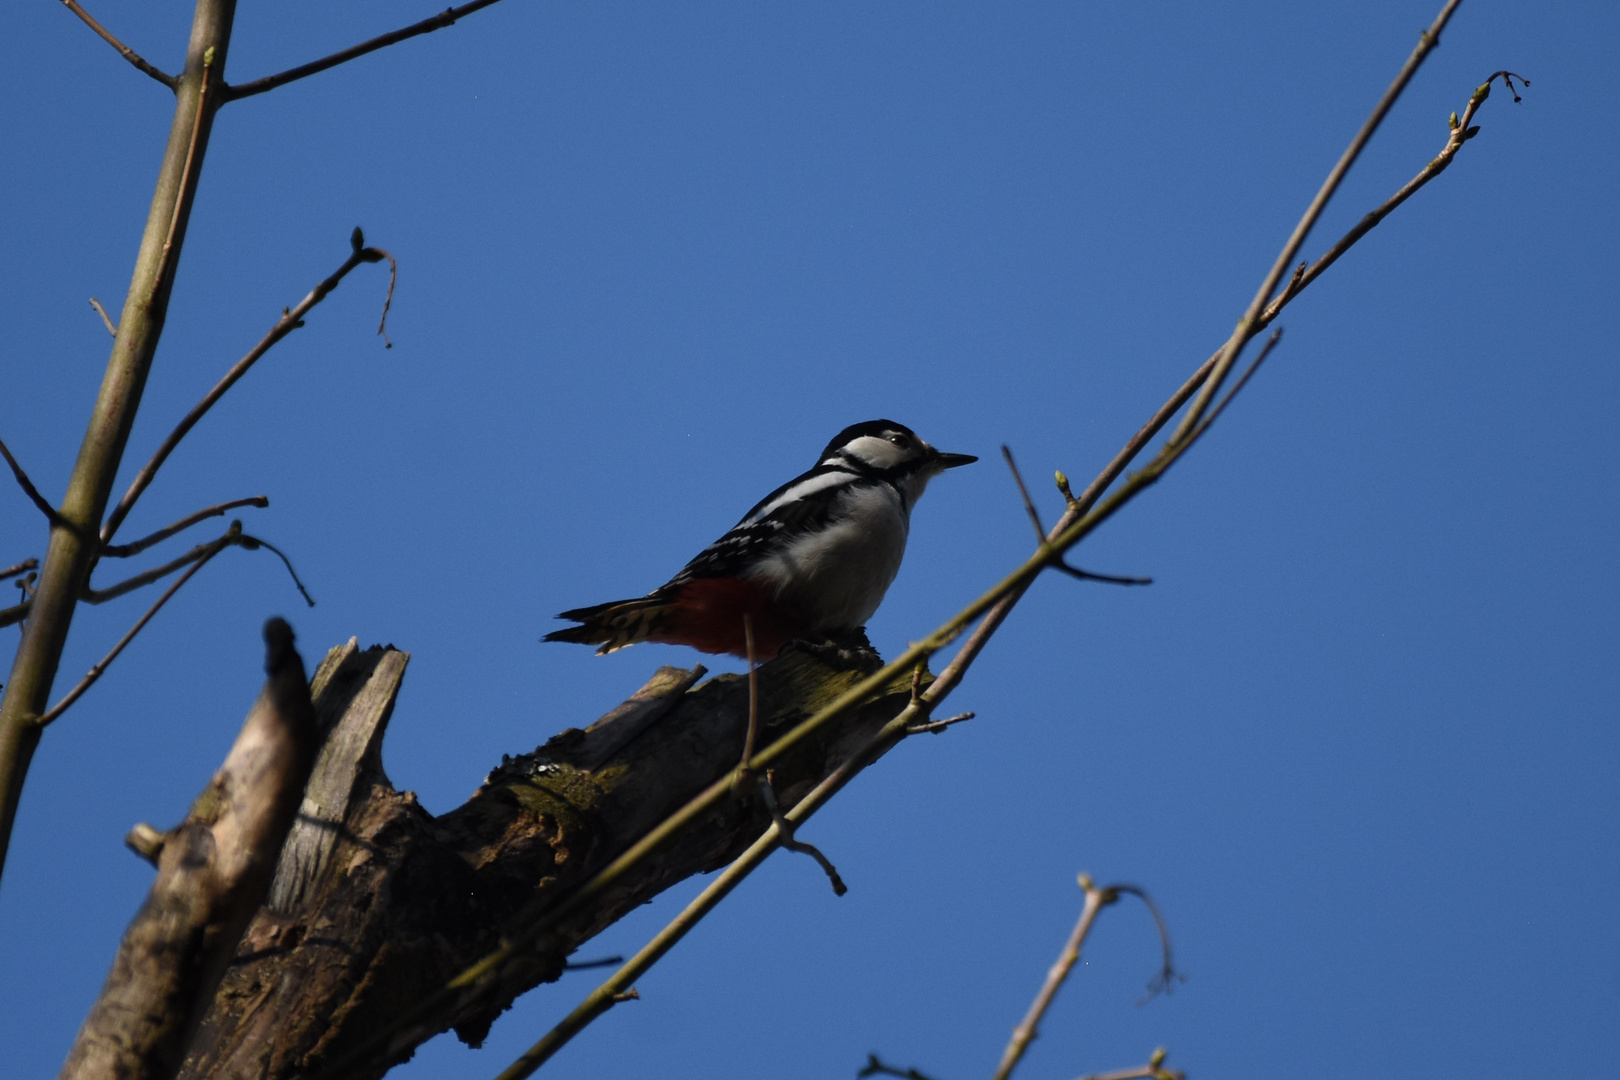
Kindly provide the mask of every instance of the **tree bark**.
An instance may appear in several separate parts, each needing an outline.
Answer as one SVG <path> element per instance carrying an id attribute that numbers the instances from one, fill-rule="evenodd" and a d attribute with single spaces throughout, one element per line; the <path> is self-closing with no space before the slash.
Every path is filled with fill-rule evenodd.
<path id="1" fill-rule="evenodd" d="M 662 668 L 635 696 L 585 730 L 567 729 L 531 753 L 502 760 L 467 803 L 435 819 L 409 793 L 395 790 L 383 772 L 378 748 L 407 657 L 391 648 L 358 651 L 352 642 L 329 655 L 317 676 L 318 708 L 332 730 L 311 780 L 298 827 L 288 841 L 268 905 L 255 917 L 191 1047 L 181 1075 L 185 1080 L 308 1077 L 351 1052 L 537 916 L 542 916 L 669 814 L 737 765 L 745 737 L 749 703 L 745 678 L 725 674 L 692 688 L 703 671 Z M 753 797 L 738 797 L 693 824 L 590 907 L 565 919 L 520 959 L 343 1073 L 354 1080 L 380 1076 L 429 1038 L 450 1028 L 474 1047 L 515 997 L 540 982 L 556 980 L 573 950 L 624 914 L 685 877 L 722 866 L 761 834 L 771 819 Z M 911 700 L 909 678 L 775 765 L 776 788 L 785 809 L 847 759 Z M 759 668 L 760 746 L 859 681 L 860 672 L 835 670 L 804 654 L 789 653 Z"/>
<path id="2" fill-rule="evenodd" d="M 185 821 L 162 838 L 154 854 L 159 870 L 147 899 L 126 932 L 102 992 L 83 1025 L 60 1075 L 60 1080 L 163 1080 L 176 1074 L 186 1046 L 245 929 L 266 896 L 282 844 L 292 824 L 313 763 L 319 740 L 302 661 L 294 648 L 292 631 L 284 621 L 272 618 L 265 628 L 267 681 L 225 762 L 193 805 Z"/>

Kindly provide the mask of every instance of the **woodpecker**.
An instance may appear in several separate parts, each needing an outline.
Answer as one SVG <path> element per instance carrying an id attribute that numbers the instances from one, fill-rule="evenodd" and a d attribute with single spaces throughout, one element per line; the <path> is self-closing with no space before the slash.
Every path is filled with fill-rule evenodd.
<path id="1" fill-rule="evenodd" d="M 563 611 L 558 617 L 582 624 L 550 633 L 543 640 L 599 645 L 598 656 L 644 641 L 692 646 L 703 652 L 748 656 L 743 615 L 749 616 L 756 657 L 771 658 L 789 641 L 824 642 L 862 627 L 878 607 L 901 564 L 908 535 L 910 511 L 934 475 L 978 460 L 975 456 L 939 452 L 905 426 L 887 419 L 848 426 L 829 442 L 814 467 L 766 495 L 732 529 L 702 551 L 668 582 L 644 597 Z"/>

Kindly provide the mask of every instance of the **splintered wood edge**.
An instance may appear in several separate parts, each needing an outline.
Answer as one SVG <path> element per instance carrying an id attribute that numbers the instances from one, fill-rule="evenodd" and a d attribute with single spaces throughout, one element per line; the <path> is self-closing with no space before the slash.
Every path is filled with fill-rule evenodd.
<path id="1" fill-rule="evenodd" d="M 391 649 L 378 650 L 373 668 L 351 695 L 323 741 L 296 820 L 282 850 L 266 906 L 287 915 L 299 911 L 330 857 L 343 826 L 357 786 L 382 737 L 403 681 L 410 654 Z M 317 671 L 313 687 L 322 697 L 341 665 L 359 654 L 355 638 L 331 650 Z M 322 714 L 339 703 L 322 700 L 316 710 Z M 331 687 L 335 692 L 344 693 L 348 687 Z M 362 664 L 372 658 L 361 655 Z"/>
<path id="2" fill-rule="evenodd" d="M 358 652 L 357 637 L 351 637 L 346 643 L 331 648 L 318 666 L 311 680 L 310 693 L 312 701 L 318 701 L 332 676 L 346 659 Z"/>

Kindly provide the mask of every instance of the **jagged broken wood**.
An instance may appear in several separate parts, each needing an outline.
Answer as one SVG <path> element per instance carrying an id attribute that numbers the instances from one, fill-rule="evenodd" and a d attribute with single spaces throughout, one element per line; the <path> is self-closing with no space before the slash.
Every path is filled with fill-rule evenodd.
<path id="1" fill-rule="evenodd" d="M 266 905 L 253 920 L 192 1044 L 180 1076 L 192 1080 L 245 1076 L 275 1080 L 314 1075 L 493 949 L 505 936 L 547 911 L 670 813 L 734 768 L 746 734 L 749 696 L 743 677 L 724 675 L 693 687 L 700 673 L 665 666 L 633 698 L 584 730 L 568 729 L 531 753 L 504 760 L 465 804 L 436 818 L 387 780 L 378 751 L 408 655 L 387 647 L 359 651 L 352 642 L 331 652 L 315 676 L 316 712 L 328 734 Z M 563 921 L 538 946 L 344 1076 L 378 1077 L 431 1036 L 451 1028 L 474 1046 L 519 993 L 560 976 L 572 951 L 615 920 L 684 877 L 723 865 L 760 836 L 771 820 L 756 798 L 738 798 L 714 809 L 589 908 Z M 910 673 L 874 701 L 773 766 L 783 807 L 789 807 L 846 760 L 911 700 Z M 789 653 L 759 668 L 762 736 L 779 735 L 860 680 L 862 673 L 837 671 L 804 654 Z M 446 717 L 446 738 L 460 718 Z"/>

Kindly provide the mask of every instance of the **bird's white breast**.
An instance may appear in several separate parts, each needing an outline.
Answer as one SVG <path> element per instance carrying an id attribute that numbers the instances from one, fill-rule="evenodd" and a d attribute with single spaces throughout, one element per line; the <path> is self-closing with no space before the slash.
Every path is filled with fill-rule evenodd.
<path id="1" fill-rule="evenodd" d="M 842 492 L 826 527 L 793 539 L 762 562 L 757 574 L 776 585 L 778 600 L 802 613 L 810 622 L 808 629 L 826 631 L 848 629 L 864 625 L 878 607 L 901 565 L 909 529 L 909 512 L 899 493 L 887 483 L 857 483 Z"/>

